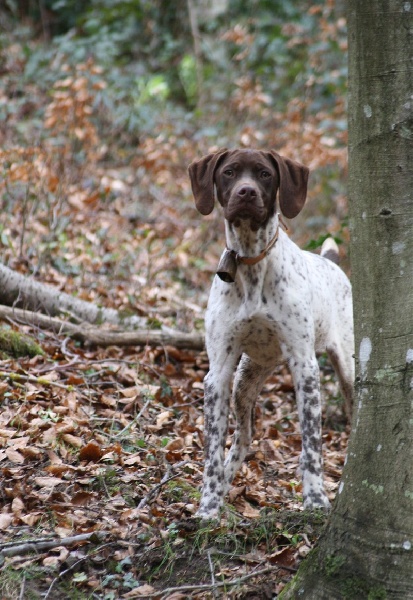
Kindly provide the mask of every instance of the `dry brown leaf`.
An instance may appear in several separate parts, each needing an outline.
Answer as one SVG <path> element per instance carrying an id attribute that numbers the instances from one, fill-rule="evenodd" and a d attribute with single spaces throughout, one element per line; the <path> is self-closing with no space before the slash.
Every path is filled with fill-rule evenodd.
<path id="1" fill-rule="evenodd" d="M 28 447 L 21 448 L 21 452 L 25 458 L 34 459 L 40 459 L 43 454 L 42 450 L 34 446 L 26 446 Z"/>
<path id="2" fill-rule="evenodd" d="M 60 526 L 56 526 L 55 529 L 55 533 L 61 538 L 69 537 L 69 536 L 73 535 L 73 529 L 68 527 Z"/>
<path id="3" fill-rule="evenodd" d="M 133 386 L 128 388 L 124 388 L 120 390 L 121 395 L 128 399 L 136 397 L 139 393 L 140 396 L 141 390 L 141 385 L 137 386 Z"/>
<path id="4" fill-rule="evenodd" d="M 46 381 L 53 382 L 58 381 L 60 378 L 59 374 L 55 371 L 50 371 L 50 372 L 43 375 L 42 375 L 41 379 Z"/>
<path id="5" fill-rule="evenodd" d="M 24 504 L 22 500 L 18 497 L 15 497 L 12 502 L 11 508 L 14 515 L 20 517 L 22 512 L 24 508 Z"/>
<path id="6" fill-rule="evenodd" d="M 85 506 L 97 498 L 97 494 L 93 492 L 79 492 L 75 494 L 74 494 L 71 499 L 71 503 L 76 506 Z"/>
<path id="7" fill-rule="evenodd" d="M 73 435 L 69 433 L 66 433 L 60 436 L 62 440 L 71 445 L 77 448 L 81 448 L 83 444 L 83 440 L 79 437 Z"/>
<path id="8" fill-rule="evenodd" d="M 254 502 L 262 506 L 266 505 L 267 501 L 267 493 L 264 491 L 259 491 L 258 489 L 250 488 L 248 489 L 247 489 L 245 493 L 245 497 L 246 499 Z"/>
<path id="9" fill-rule="evenodd" d="M 139 454 L 137 453 L 127 457 L 127 458 L 123 460 L 123 464 L 127 466 L 132 466 L 138 464 L 142 462 L 142 460 Z"/>
<path id="10" fill-rule="evenodd" d="M 86 446 L 82 447 L 79 453 L 79 460 L 83 461 L 92 462 L 98 462 L 103 456 L 104 452 L 100 446 L 96 442 L 92 440 Z"/>
<path id="11" fill-rule="evenodd" d="M 64 398 L 63 404 L 69 408 L 72 412 L 76 412 L 77 406 L 78 408 L 78 403 L 77 392 L 73 391 L 74 392 L 69 392 Z"/>
<path id="12" fill-rule="evenodd" d="M 175 451 L 182 450 L 184 447 L 184 440 L 181 438 L 176 438 L 168 442 L 164 448 L 167 451 Z"/>
<path id="13" fill-rule="evenodd" d="M 267 560 L 272 564 L 291 566 L 295 563 L 295 549 L 291 546 L 286 546 L 267 556 Z"/>
<path id="14" fill-rule="evenodd" d="M 156 428 L 161 429 L 164 424 L 169 421 L 172 416 L 173 413 L 170 411 L 163 411 L 157 416 L 156 423 Z"/>
<path id="15" fill-rule="evenodd" d="M 7 448 L 5 452 L 8 459 L 12 462 L 16 464 L 21 464 L 23 463 L 25 459 L 23 455 L 18 451 L 12 448 Z"/>
<path id="16" fill-rule="evenodd" d="M 56 432 L 59 434 L 72 433 L 77 430 L 77 425 L 72 418 L 65 417 L 63 422 L 59 423 L 56 424 Z"/>
<path id="17" fill-rule="evenodd" d="M 11 524 L 13 520 L 13 515 L 12 515 L 8 513 L 0 513 L 0 530 L 4 530 L 8 528 Z"/>
<path id="18" fill-rule="evenodd" d="M 8 429 L 4 428 L 0 428 L 0 437 L 4 437 L 9 438 L 13 437 L 13 434 L 14 436 L 16 432 L 17 431 L 12 428 Z"/>
<path id="19" fill-rule="evenodd" d="M 47 488 L 53 487 L 65 482 L 61 479 L 56 477 L 51 476 L 53 477 L 36 477 L 35 476 L 34 481 L 38 486 L 42 488 L 46 487 Z"/>
<path id="20" fill-rule="evenodd" d="M 242 513 L 244 517 L 254 519 L 259 517 L 260 515 L 260 510 L 253 507 L 248 503 L 246 501 L 244 508 L 242 509 Z"/>
<path id="21" fill-rule="evenodd" d="M 145 584 L 136 588 L 135 588 L 129 592 L 123 594 L 123 598 L 136 598 L 150 595 L 154 594 L 156 590 L 155 589 L 154 587 L 148 584 Z"/>
<path id="22" fill-rule="evenodd" d="M 8 391 L 10 386 L 9 385 L 8 383 L 4 382 L 0 382 L 0 397 L 2 397 L 4 393 Z"/>
<path id="23" fill-rule="evenodd" d="M 52 443 L 56 440 L 57 434 L 55 426 L 51 426 L 51 427 L 44 431 L 42 435 L 42 440 L 45 445 L 48 445 Z"/>
<path id="24" fill-rule="evenodd" d="M 60 465 L 62 464 L 62 460 L 53 450 L 49 449 L 47 449 L 47 454 L 51 464 L 50 466 L 55 466 Z"/>
<path id="25" fill-rule="evenodd" d="M 30 512 L 29 514 L 23 515 L 20 516 L 20 520 L 24 523 L 29 526 L 33 526 L 40 520 L 44 518 L 44 513 L 36 512 Z"/>
<path id="26" fill-rule="evenodd" d="M 54 555 L 46 557 L 43 561 L 43 565 L 46 566 L 55 566 L 65 561 L 69 555 L 69 551 L 68 548 L 64 547 L 57 547 L 53 549 L 53 552 L 59 552 L 59 555 Z"/>
<path id="27" fill-rule="evenodd" d="M 107 395 L 103 394 L 100 399 L 100 401 L 103 405 L 111 407 L 115 407 L 117 404 L 117 400 L 112 396 Z"/>

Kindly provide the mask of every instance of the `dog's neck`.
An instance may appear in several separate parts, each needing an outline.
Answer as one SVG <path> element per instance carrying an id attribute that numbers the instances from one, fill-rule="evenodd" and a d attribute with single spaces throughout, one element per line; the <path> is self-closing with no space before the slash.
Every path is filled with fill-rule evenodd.
<path id="1" fill-rule="evenodd" d="M 273 240 L 277 233 L 279 225 L 279 216 L 275 214 L 267 223 L 265 227 L 260 228 L 255 231 L 251 229 L 250 220 L 240 220 L 236 227 L 233 223 L 225 221 L 226 241 L 227 248 L 236 252 L 241 257 L 255 257 L 261 254 Z"/>

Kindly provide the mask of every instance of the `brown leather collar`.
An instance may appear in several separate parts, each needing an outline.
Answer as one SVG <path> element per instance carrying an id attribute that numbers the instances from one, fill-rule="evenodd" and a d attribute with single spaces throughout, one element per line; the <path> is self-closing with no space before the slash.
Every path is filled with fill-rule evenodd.
<path id="1" fill-rule="evenodd" d="M 273 247 L 278 240 L 279 232 L 279 228 L 278 226 L 276 232 L 272 240 L 268 244 L 264 250 L 258 255 L 254 257 L 247 257 L 241 256 L 237 253 L 235 253 L 237 262 L 243 264 L 250 265 L 254 265 L 264 259 Z"/>
<path id="2" fill-rule="evenodd" d="M 262 252 L 258 255 L 254 257 L 247 257 L 241 256 L 234 250 L 230 250 L 227 246 L 220 260 L 216 273 L 223 282 L 228 283 L 234 283 L 237 271 L 238 264 L 254 265 L 256 264 L 265 258 L 277 242 L 279 234 L 279 224 L 278 226 L 275 235 Z M 287 232 L 287 228 L 279 214 L 279 223 Z"/>

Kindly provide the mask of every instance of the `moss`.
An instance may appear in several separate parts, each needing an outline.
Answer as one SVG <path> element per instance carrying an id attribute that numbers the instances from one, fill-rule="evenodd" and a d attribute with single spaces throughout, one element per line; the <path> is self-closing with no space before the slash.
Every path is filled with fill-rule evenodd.
<path id="1" fill-rule="evenodd" d="M 348 561 L 344 555 L 337 554 L 335 555 L 328 555 L 324 560 L 320 566 L 327 579 L 333 580 L 336 587 L 340 592 L 343 600 L 358 600 L 361 598 L 365 598 L 369 600 L 385 600 L 387 596 L 385 589 L 374 584 L 366 578 L 353 573 L 355 569 L 349 568 Z"/>
<path id="2" fill-rule="evenodd" d="M 334 590 L 336 600 L 358 600 L 362 599 L 371 600 L 387 600 L 387 594 L 384 588 L 365 578 L 354 574 L 354 570 L 350 571 L 347 565 L 347 559 L 341 555 L 329 555 L 323 560 L 318 548 L 315 548 L 301 565 L 298 572 L 280 594 L 279 600 L 293 600 L 305 597 L 312 600 L 320 600 L 331 596 Z"/>
<path id="3" fill-rule="evenodd" d="M 376 586 L 370 590 L 368 595 L 367 600 L 386 600 L 387 598 L 387 594 L 385 589 L 380 586 Z"/>
<path id="4" fill-rule="evenodd" d="M 368 600 L 386 600 L 387 596 L 385 589 L 380 586 L 375 586 L 371 587 L 371 583 L 366 580 L 353 576 L 354 577 L 349 577 L 340 581 L 339 586 L 340 592 L 341 590 L 343 600 L 358 600 L 365 597 Z"/>
<path id="5" fill-rule="evenodd" d="M 334 577 L 338 573 L 345 563 L 346 559 L 342 556 L 329 556 L 325 559 L 324 566 L 324 570 L 328 578 L 329 577 Z"/>
<path id="6" fill-rule="evenodd" d="M 167 488 L 167 493 L 169 501 L 173 502 L 186 501 L 199 501 L 200 497 L 200 493 L 198 489 L 194 487 L 184 480 L 182 479 L 177 479 L 168 483 Z"/>
<path id="7" fill-rule="evenodd" d="M 18 358 L 24 356 L 28 356 L 32 357 L 38 355 L 45 355 L 42 349 L 35 340 L 28 336 L 15 331 L 9 328 L 3 327 L 0 330 L 0 356 L 2 359 L 11 358 Z"/>

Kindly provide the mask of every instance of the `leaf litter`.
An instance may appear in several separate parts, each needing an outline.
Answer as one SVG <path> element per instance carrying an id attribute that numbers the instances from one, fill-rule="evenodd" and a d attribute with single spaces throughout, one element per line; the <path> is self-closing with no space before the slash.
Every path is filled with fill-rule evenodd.
<path id="1" fill-rule="evenodd" d="M 279 590 L 309 550 L 318 534 L 323 516 L 306 515 L 302 510 L 298 465 L 301 442 L 291 378 L 285 368 L 281 366 L 265 385 L 256 408 L 256 430 L 250 451 L 231 488 L 220 524 L 195 527 L 192 518 L 198 505 L 202 473 L 203 443 L 202 380 L 207 368 L 206 355 L 167 348 L 153 350 L 138 348 L 85 349 L 67 341 L 63 353 L 61 339 L 48 337 L 47 356 L 2 361 L 3 379 L 9 386 L 3 387 L 0 420 L 0 467 L 2 472 L 0 525 L 2 569 L 29 569 L 30 573 L 42 573 L 42 592 L 81 554 L 84 558 L 75 572 L 69 571 L 66 576 L 75 587 L 101 597 L 166 597 L 162 589 L 211 584 L 211 571 L 206 554 L 210 552 L 215 577 L 230 582 L 272 565 L 274 569 L 272 592 Z M 347 444 L 347 430 L 339 427 L 324 429 L 326 486 L 332 500 L 335 494 Z M 60 382 L 59 389 L 39 383 L 20 384 L 7 379 L 6 373 L 22 372 Z M 81 540 L 62 550 L 58 539 L 103 532 L 106 540 Z M 31 542 L 30 552 L 15 556 L 4 555 L 5 548 Z M 34 549 L 38 539 L 56 540 L 56 547 L 43 551 Z M 212 589 L 201 588 L 181 592 L 207 598 Z M 65 576 L 53 586 L 58 593 Z M 228 444 L 235 425 L 230 421 Z M 323 375 L 334 386 L 331 373 Z M 234 590 L 250 581 L 244 578 Z M 268 572 L 260 576 L 268 581 Z"/>

